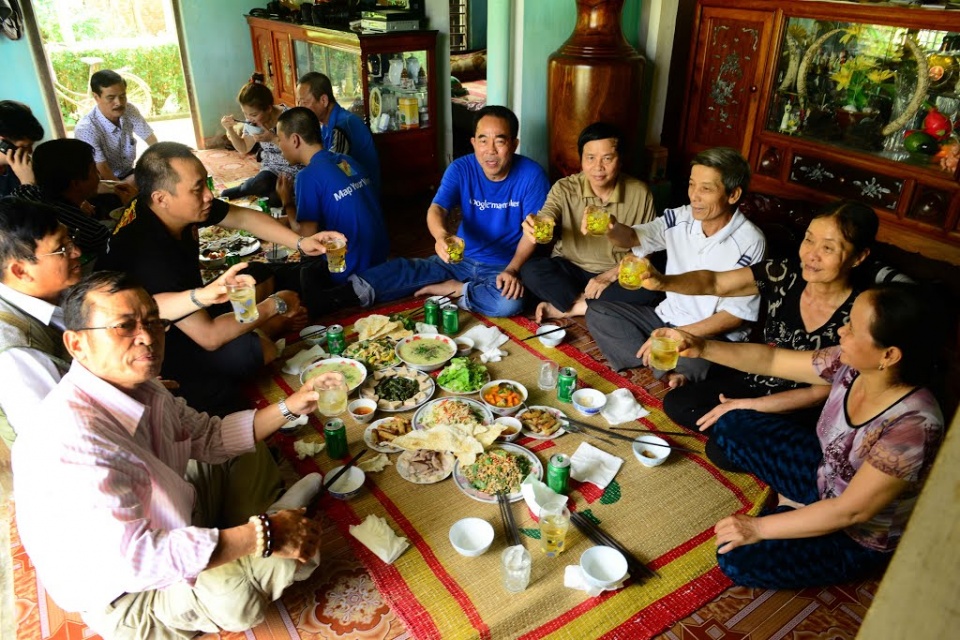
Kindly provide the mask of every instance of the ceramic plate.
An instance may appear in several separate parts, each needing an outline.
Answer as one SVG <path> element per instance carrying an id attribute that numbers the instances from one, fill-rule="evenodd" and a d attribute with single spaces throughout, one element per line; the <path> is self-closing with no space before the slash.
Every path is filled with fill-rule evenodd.
<path id="1" fill-rule="evenodd" d="M 306 384 L 307 381 L 323 372 L 333 371 L 342 373 L 347 380 L 347 384 L 350 392 L 351 392 L 361 385 L 367 377 L 367 372 L 365 366 L 359 361 L 347 358 L 334 357 L 320 360 L 311 364 L 303 370 L 300 376 L 301 384 Z M 323 371 L 317 370 L 323 368 Z"/>
<path id="2" fill-rule="evenodd" d="M 473 413 L 478 416 L 482 424 L 490 424 L 493 420 L 493 416 L 489 409 L 481 403 L 475 400 L 461 397 L 453 398 L 440 398 L 428 403 L 423 406 L 414 414 L 412 422 L 414 429 L 428 429 L 421 422 L 426 413 L 442 403 L 461 403 L 466 405 L 473 410 Z"/>
<path id="3" fill-rule="evenodd" d="M 420 371 L 405 367 L 397 367 L 390 369 L 384 369 L 376 372 L 367 380 L 360 392 L 360 397 L 374 400 L 378 405 L 378 409 L 385 412 L 402 412 L 415 409 L 423 405 L 433 396 L 436 386 L 432 378 L 428 375 Z M 387 377 L 402 377 L 416 381 L 420 390 L 412 397 L 405 401 L 390 401 L 379 398 L 376 391 L 378 384 Z"/>
<path id="4" fill-rule="evenodd" d="M 405 451 L 397 458 L 396 465 L 397 471 L 401 477 L 410 482 L 417 484 L 431 484 L 439 482 L 449 477 L 453 470 L 455 461 L 455 457 L 450 452 L 443 452 L 439 453 L 440 458 L 442 465 L 441 469 L 426 477 L 413 475 L 410 468 L 410 461 L 420 450 L 415 451 Z"/>
<path id="5" fill-rule="evenodd" d="M 497 495 L 483 492 L 473 487 L 461 471 L 458 460 L 453 468 L 454 480 L 458 488 L 469 497 L 477 501 L 497 504 Z M 534 453 L 518 445 L 510 443 L 499 443 L 491 447 L 488 451 L 499 449 L 518 455 L 525 456 L 530 462 L 531 468 L 530 472 L 536 474 L 538 481 L 543 479 L 543 465 Z M 522 494 L 519 490 L 507 495 L 509 502 L 515 502 L 522 499 Z"/>
<path id="6" fill-rule="evenodd" d="M 552 407 L 546 406 L 533 405 L 516 413 L 514 416 L 523 422 L 523 414 L 531 410 L 537 409 L 547 411 L 556 417 L 560 421 L 561 425 L 556 431 L 549 435 L 545 435 L 531 430 L 524 425 L 521 430 L 522 435 L 539 440 L 547 440 L 556 438 L 566 433 L 563 427 L 566 419 L 565 414 L 561 411 Z"/>
<path id="7" fill-rule="evenodd" d="M 364 434 L 364 442 L 369 448 L 382 453 L 397 453 L 404 450 L 388 443 L 378 442 L 374 442 L 373 430 L 392 418 L 383 418 L 375 421 L 366 427 Z"/>

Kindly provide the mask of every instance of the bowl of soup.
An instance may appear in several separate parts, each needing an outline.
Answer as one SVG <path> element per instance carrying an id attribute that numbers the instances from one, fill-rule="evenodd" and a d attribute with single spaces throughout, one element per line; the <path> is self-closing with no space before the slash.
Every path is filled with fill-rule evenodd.
<path id="1" fill-rule="evenodd" d="M 406 365 L 415 369 L 427 372 L 436 370 L 442 367 L 457 354 L 457 346 L 453 339 L 443 335 L 435 334 L 416 334 L 399 340 L 395 348 L 396 354 Z"/>
<path id="2" fill-rule="evenodd" d="M 308 366 L 301 374 L 301 384 L 305 384 L 310 380 L 322 374 L 334 372 L 343 376 L 350 392 L 360 386 L 366 378 L 368 372 L 363 364 L 355 359 L 334 357 L 320 360 Z"/>

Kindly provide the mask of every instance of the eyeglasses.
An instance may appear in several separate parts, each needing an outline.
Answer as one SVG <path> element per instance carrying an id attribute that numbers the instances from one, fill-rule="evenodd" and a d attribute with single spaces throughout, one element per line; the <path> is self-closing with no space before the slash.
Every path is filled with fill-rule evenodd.
<path id="1" fill-rule="evenodd" d="M 74 331 L 105 330 L 111 330 L 116 336 L 128 338 L 137 336 L 141 329 L 153 335 L 168 331 L 172 323 L 169 319 L 152 319 L 140 321 L 133 319 L 129 319 L 114 325 L 97 327 L 89 327 L 77 329 Z"/>
<path id="2" fill-rule="evenodd" d="M 66 257 L 78 249 L 72 238 L 64 242 L 60 249 L 53 252 L 40 254 L 36 254 L 37 259 L 48 256 L 61 256 Z"/>

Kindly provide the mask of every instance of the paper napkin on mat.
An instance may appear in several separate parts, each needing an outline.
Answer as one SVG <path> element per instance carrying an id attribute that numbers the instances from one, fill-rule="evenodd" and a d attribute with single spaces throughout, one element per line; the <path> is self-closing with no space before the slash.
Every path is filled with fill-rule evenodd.
<path id="1" fill-rule="evenodd" d="M 353 525 L 349 527 L 350 533 L 373 553 L 386 563 L 391 564 L 410 546 L 406 538 L 397 536 L 382 517 L 371 514 L 367 516 L 360 525 Z"/>
<path id="2" fill-rule="evenodd" d="M 581 569 L 579 565 L 569 565 L 565 568 L 564 579 L 564 586 L 574 589 L 584 591 L 593 598 L 605 591 L 617 590 L 623 587 L 623 582 L 630 577 L 628 573 L 622 581 L 608 588 L 604 589 L 594 586 L 586 582 Z"/>
<path id="3" fill-rule="evenodd" d="M 476 326 L 464 333 L 461 337 L 468 338 L 474 341 L 474 348 L 478 350 L 481 354 L 480 358 L 482 363 L 495 362 L 499 362 L 501 358 L 509 354 L 505 351 L 498 348 L 509 340 L 508 336 L 504 334 L 496 327 Z"/>
<path id="4" fill-rule="evenodd" d="M 382 453 L 380 453 L 375 456 L 367 458 L 357 463 L 357 467 L 367 473 L 383 471 L 385 467 L 391 465 L 392 463 L 388 457 Z"/>
<path id="5" fill-rule="evenodd" d="M 436 326 L 431 324 L 428 324 L 424 322 L 415 322 L 415 329 L 416 333 L 421 334 L 437 334 L 438 330 Z"/>
<path id="6" fill-rule="evenodd" d="M 539 519 L 541 509 L 555 503 L 566 504 L 568 498 L 553 491 L 549 486 L 537 479 L 535 473 L 530 473 L 521 484 L 521 493 L 529 509 L 533 515 Z"/>
<path id="7" fill-rule="evenodd" d="M 324 350 L 321 345 L 315 345 L 309 349 L 303 350 L 287 360 L 282 369 L 284 373 L 291 375 L 299 375 L 310 364 L 320 359 L 326 358 L 328 354 Z"/>
<path id="8" fill-rule="evenodd" d="M 601 415 L 607 420 L 609 424 L 614 425 L 637 420 L 649 414 L 649 411 L 643 408 L 634 398 L 632 394 L 628 389 L 620 388 L 607 395 L 607 402 L 601 410 Z"/>
<path id="9" fill-rule="evenodd" d="M 581 482 L 590 482 L 603 490 L 613 479 L 623 463 L 622 459 L 607 453 L 583 441 L 570 459 L 571 477 Z"/>

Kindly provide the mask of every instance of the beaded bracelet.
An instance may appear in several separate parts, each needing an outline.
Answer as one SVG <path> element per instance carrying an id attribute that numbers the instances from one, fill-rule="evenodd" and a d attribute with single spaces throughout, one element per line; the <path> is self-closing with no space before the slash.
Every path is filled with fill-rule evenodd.
<path id="1" fill-rule="evenodd" d="M 265 540 L 263 523 L 258 516 L 254 515 L 249 518 L 248 522 L 255 526 L 256 534 L 256 547 L 254 551 L 254 555 L 262 555 L 265 549 Z"/>
<path id="2" fill-rule="evenodd" d="M 269 558 L 272 554 L 272 530 L 271 523 L 268 516 L 264 513 L 249 517 L 248 522 L 254 524 L 256 531 L 256 548 L 254 553 L 264 558 Z"/>

